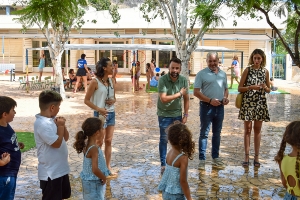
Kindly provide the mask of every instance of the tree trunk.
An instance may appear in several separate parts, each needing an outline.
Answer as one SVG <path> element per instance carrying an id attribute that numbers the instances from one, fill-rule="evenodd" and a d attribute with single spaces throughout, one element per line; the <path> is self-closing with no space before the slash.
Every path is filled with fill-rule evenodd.
<path id="1" fill-rule="evenodd" d="M 56 83 L 56 87 L 60 88 L 60 93 L 63 99 L 65 99 L 66 95 L 65 97 L 65 91 L 63 81 L 63 79 L 61 65 L 61 59 L 63 51 L 62 51 L 58 53 L 59 54 L 55 56 L 56 63 L 55 64 L 55 71 Z"/>

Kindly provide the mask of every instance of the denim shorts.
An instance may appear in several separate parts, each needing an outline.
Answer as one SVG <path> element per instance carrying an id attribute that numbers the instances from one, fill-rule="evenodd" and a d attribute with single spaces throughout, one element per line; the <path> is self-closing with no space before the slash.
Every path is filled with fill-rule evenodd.
<path id="1" fill-rule="evenodd" d="M 0 176 L 0 199 L 7 200 L 13 200 L 15 195 L 16 183 L 17 178 L 15 177 Z"/>
<path id="2" fill-rule="evenodd" d="M 100 200 L 104 200 L 104 185 L 101 184 L 100 180 L 82 180 L 83 198 L 85 200 L 91 200 L 95 199 Z"/>
<path id="3" fill-rule="evenodd" d="M 183 195 L 185 194 L 171 194 L 167 192 L 163 191 L 162 190 L 162 194 L 163 200 L 186 200 L 185 196 Z"/>
<path id="4" fill-rule="evenodd" d="M 108 112 L 106 118 L 105 124 L 104 124 L 103 128 L 107 128 L 107 126 L 115 126 L 115 112 Z M 99 117 L 99 112 L 95 111 L 94 112 L 94 117 Z"/>
<path id="5" fill-rule="evenodd" d="M 299 199 L 295 196 L 294 196 L 291 194 L 287 192 L 286 193 L 283 199 L 284 200 L 296 200 Z"/>

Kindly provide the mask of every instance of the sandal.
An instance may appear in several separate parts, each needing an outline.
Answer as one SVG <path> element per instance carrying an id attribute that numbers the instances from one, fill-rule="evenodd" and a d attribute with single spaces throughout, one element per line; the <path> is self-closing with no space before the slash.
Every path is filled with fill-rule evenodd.
<path id="1" fill-rule="evenodd" d="M 258 157 L 258 155 L 255 155 L 254 158 L 253 163 L 254 167 L 259 168 L 261 164 L 259 162 L 255 161 L 255 157 Z"/>
<path id="2" fill-rule="evenodd" d="M 249 167 L 250 164 L 249 159 L 249 154 L 245 154 L 246 157 L 248 157 L 248 161 L 246 162 L 247 161 L 242 162 L 242 166 L 245 167 Z"/>

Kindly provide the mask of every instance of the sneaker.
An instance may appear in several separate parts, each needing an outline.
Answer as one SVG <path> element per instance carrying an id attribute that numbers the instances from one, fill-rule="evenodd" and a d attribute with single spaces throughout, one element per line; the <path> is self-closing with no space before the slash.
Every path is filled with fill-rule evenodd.
<path id="1" fill-rule="evenodd" d="M 223 169 L 221 168 L 225 168 L 225 164 L 222 162 L 221 158 L 215 158 L 214 160 L 213 158 L 212 165 L 214 167 Z"/>
<path id="2" fill-rule="evenodd" d="M 205 160 L 200 160 L 198 167 L 199 170 L 205 170 Z"/>

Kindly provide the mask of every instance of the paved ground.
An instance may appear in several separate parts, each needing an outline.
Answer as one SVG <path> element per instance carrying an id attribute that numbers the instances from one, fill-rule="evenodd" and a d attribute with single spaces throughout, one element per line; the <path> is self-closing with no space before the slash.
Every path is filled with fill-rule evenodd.
<path id="1" fill-rule="evenodd" d="M 198 150 L 195 154 L 195 159 L 189 162 L 189 184 L 194 199 L 281 199 L 285 191 L 281 184 L 278 169 L 273 159 L 280 145 L 281 137 L 286 126 L 289 122 L 300 118 L 300 92 L 298 83 L 278 81 L 278 86 L 293 94 L 268 95 L 268 102 L 271 115 L 271 122 L 264 124 L 262 130 L 261 155 L 261 168 L 255 171 L 252 165 L 246 170 L 240 166 L 243 159 L 243 123 L 237 119 L 238 111 L 234 106 L 235 95 L 229 95 L 230 104 L 226 106 L 221 145 L 221 156 L 227 165 L 223 171 L 212 168 L 208 149 L 208 160 L 205 172 L 197 171 L 198 159 Z M 160 167 L 158 151 L 159 132 L 156 111 L 157 94 L 149 94 L 142 91 L 131 93 L 130 78 L 126 77 L 120 78 L 117 86 L 116 121 L 116 128 L 113 141 L 113 152 L 112 161 L 114 168 L 119 170 L 118 177 L 109 180 L 106 187 L 106 199 L 161 199 L 161 194 L 156 190 L 160 179 Z M 91 116 L 91 110 L 83 104 L 84 92 L 74 94 L 70 91 L 66 94 L 71 97 L 63 101 L 59 114 L 67 118 L 67 126 L 71 135 L 68 145 L 69 153 L 69 163 L 71 167 L 72 199 L 82 199 L 79 175 L 82 165 L 82 155 L 78 155 L 72 147 L 75 133 L 79 130 L 84 119 Z M 21 90 L 16 90 L 19 84 L 16 82 L 0 81 L 0 93 L 15 98 L 18 104 L 16 117 L 11 124 L 16 131 L 33 131 L 34 115 L 39 112 L 37 97 L 40 91 L 31 91 L 27 93 Z M 22 154 L 22 162 L 17 182 L 16 199 L 41 199 L 41 192 L 37 175 L 37 165 L 36 148 Z M 190 105 L 188 125 L 193 133 L 198 148 L 199 127 L 198 99 L 192 99 Z M 253 144 L 252 142 L 250 158 L 253 162 Z M 0 77 L 0 80 L 4 80 L 8 77 Z M 209 148 L 212 142 L 209 138 Z"/>

